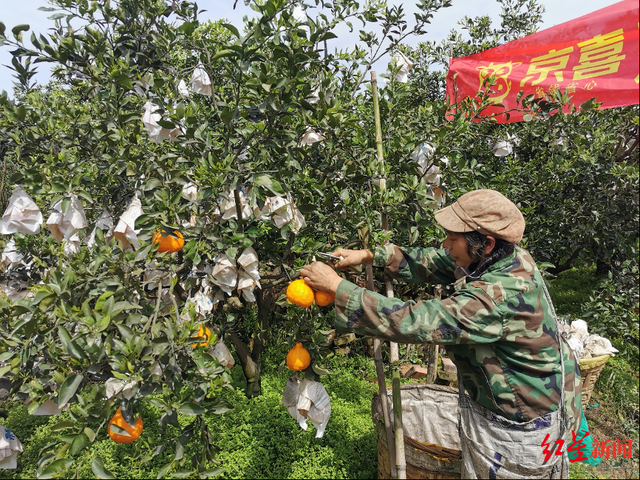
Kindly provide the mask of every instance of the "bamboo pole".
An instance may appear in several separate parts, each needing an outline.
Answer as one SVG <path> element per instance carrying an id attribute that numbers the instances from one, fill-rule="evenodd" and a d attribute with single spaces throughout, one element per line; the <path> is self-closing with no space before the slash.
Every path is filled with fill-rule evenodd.
<path id="1" fill-rule="evenodd" d="M 400 386 L 400 374 L 397 367 L 393 367 L 393 363 L 399 361 L 398 346 L 396 342 L 390 342 L 390 358 L 392 373 L 392 394 L 394 417 L 394 425 L 395 429 L 394 442 L 396 474 L 395 478 L 402 479 L 406 479 L 406 461 L 404 447 L 404 432 L 402 418 L 402 406 Z M 384 158 L 382 140 L 382 134 L 377 84 L 377 79 L 375 71 L 371 71 L 371 81 L 373 100 L 375 127 L 375 136 L 378 162 L 380 167 L 377 171 L 384 173 Z M 393 288 L 390 280 L 386 280 L 385 288 L 387 297 L 393 297 Z M 383 231 L 388 232 L 388 220 L 384 211 L 382 213 L 382 225 Z M 379 188 L 383 193 L 386 188 L 386 180 L 384 174 L 379 180 Z M 371 283 L 373 283 L 373 275 L 371 270 Z M 389 444 L 389 451 L 391 451 L 391 444 Z M 393 464 L 390 455 L 390 463 Z"/>
<path id="2" fill-rule="evenodd" d="M 427 353 L 427 357 L 428 367 L 427 374 L 426 383 L 434 383 L 436 379 L 437 375 L 437 367 L 439 350 L 439 346 L 434 344 L 430 344 L 428 348 Z M 436 287 L 435 292 L 435 298 L 439 300 L 441 299 L 441 293 L 442 291 L 440 287 Z"/>
<path id="3" fill-rule="evenodd" d="M 394 445 L 395 441 L 390 418 L 388 397 L 387 393 L 384 369 L 382 358 L 381 340 L 377 337 L 373 339 L 374 357 L 374 361 L 377 375 L 380 400 L 382 408 L 387 442 L 387 449 L 389 458 L 390 474 L 390 478 L 397 478 L 396 461 L 396 451 Z M 367 288 L 373 291 L 375 288 L 373 281 L 373 272 L 372 265 L 366 264 L 367 284 Z"/>

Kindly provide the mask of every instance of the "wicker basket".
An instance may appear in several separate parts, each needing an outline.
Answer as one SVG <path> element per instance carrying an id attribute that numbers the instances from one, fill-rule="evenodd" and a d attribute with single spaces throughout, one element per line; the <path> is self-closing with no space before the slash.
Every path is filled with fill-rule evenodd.
<path id="1" fill-rule="evenodd" d="M 611 355 L 603 355 L 592 358 L 579 360 L 579 365 L 581 377 L 582 401 L 583 410 L 587 406 L 590 400 L 594 386 L 602 370 L 609 359 Z"/>
<path id="2" fill-rule="evenodd" d="M 461 456 L 457 424 L 458 392 L 450 387 L 428 384 L 408 384 L 401 387 L 406 465 L 406 479 L 461 479 Z M 376 392 L 372 402 L 372 413 L 378 445 L 377 457 L 378 461 L 378 479 L 390 478 L 390 471 L 388 449 L 384 424 L 382 417 L 382 407 L 379 396 Z M 388 391 L 389 405 L 391 411 L 391 391 Z"/>

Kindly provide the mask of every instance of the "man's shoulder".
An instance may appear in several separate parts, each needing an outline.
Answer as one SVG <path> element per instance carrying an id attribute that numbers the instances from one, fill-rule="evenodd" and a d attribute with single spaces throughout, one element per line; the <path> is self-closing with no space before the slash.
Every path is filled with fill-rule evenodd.
<path id="1" fill-rule="evenodd" d="M 535 290 L 539 287 L 539 280 L 536 273 L 536 267 L 532 257 L 526 250 L 517 246 L 513 253 L 490 267 L 481 277 L 466 284 L 472 288 L 479 288 L 487 292 L 493 298 L 496 303 L 501 303 L 512 298 L 530 291 Z"/>

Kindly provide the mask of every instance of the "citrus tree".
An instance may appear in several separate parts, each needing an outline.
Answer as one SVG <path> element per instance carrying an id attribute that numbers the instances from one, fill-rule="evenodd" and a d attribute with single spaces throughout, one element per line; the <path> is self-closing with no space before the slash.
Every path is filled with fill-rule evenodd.
<path id="1" fill-rule="evenodd" d="M 218 400 L 217 393 L 231 384 L 223 356 L 210 349 L 224 338 L 233 343 L 247 378 L 247 396 L 260 394 L 260 362 L 265 336 L 286 310 L 282 290 L 318 249 L 347 242 L 354 228 L 346 229 L 342 205 L 363 218 L 374 211 L 362 191 L 371 191 L 370 176 L 376 173 L 371 140 L 357 106 L 368 66 L 412 32 L 420 32 L 435 10 L 447 2 L 424 2 L 414 30 L 407 29 L 401 7 L 388 8 L 381 1 L 362 8 L 355 2 L 323 3 L 321 12 L 312 20 L 290 1 L 253 2 L 256 17 L 240 28 L 224 23 L 201 26 L 196 5 L 189 2 L 56 0 L 50 8 L 55 25 L 51 35 L 30 35 L 31 47 L 24 42 L 29 26 L 0 27 L 0 41 L 14 48 L 12 64 L 19 84 L 15 99 L 1 96 L 0 137 L 4 171 L 3 196 L 8 198 L 8 186 L 21 185 L 46 215 L 56 208 L 60 217 L 83 211 L 89 228 L 66 232 L 58 241 L 45 229 L 33 236 L 14 232 L 11 238 L 24 258 L 3 270 L 6 288 L 28 285 L 24 299 L 2 299 L 2 374 L 11 374 L 14 399 L 30 402 L 31 412 L 50 399 L 70 416 L 55 428 L 64 434 L 45 450 L 40 475 L 66 475 L 78 453 L 106 429 L 115 435 L 130 435 L 117 417 L 108 425 L 117 408 L 126 423 L 133 426 L 147 402 L 164 412 L 159 423 L 174 443 L 175 457 L 158 474 L 179 468 L 209 476 L 217 472 L 203 415 L 224 413 L 230 406 Z M 382 24 L 383 37 L 362 31 L 366 48 L 330 53 L 328 46 L 339 23 Z M 317 316 L 301 328 L 298 307 L 290 307 L 285 326 L 291 329 L 291 342 L 318 343 Z M 54 64 L 53 83 L 33 89 L 34 68 L 43 61 Z M 185 444 L 197 439 L 201 448 L 186 459 Z M 99 459 L 95 459 L 94 473 L 108 477 Z M 152 458 L 168 446 L 164 444 L 151 451 Z M 194 419 L 180 424 L 178 413 Z"/>

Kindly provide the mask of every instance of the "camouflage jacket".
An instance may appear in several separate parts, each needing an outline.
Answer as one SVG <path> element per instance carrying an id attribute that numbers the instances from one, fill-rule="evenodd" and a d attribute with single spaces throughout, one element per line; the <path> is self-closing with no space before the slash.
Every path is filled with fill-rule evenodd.
<path id="1" fill-rule="evenodd" d="M 513 253 L 492 265 L 477 278 L 461 275 L 445 249 L 425 248 L 400 248 L 392 244 L 375 250 L 374 266 L 385 267 L 385 274 L 409 283 L 453 284 L 454 292 L 443 300 L 408 301 L 384 296 L 343 280 L 338 287 L 335 304 L 337 329 L 370 336 L 376 336 L 400 343 L 432 343 L 446 345 L 447 353 L 457 367 L 468 395 L 480 405 L 513 421 L 524 422 L 556 410 L 560 399 L 561 373 L 558 330 L 542 288 L 543 280 L 528 252 L 518 246 Z M 565 403 L 569 417 L 568 428 L 576 431 L 581 418 L 579 373 L 576 362 L 566 342 L 562 341 L 565 362 Z"/>

